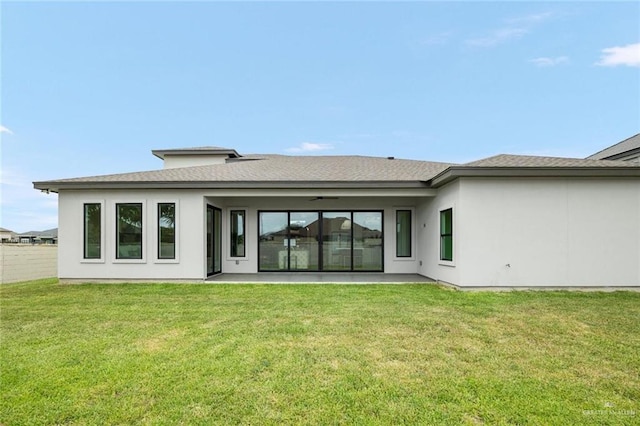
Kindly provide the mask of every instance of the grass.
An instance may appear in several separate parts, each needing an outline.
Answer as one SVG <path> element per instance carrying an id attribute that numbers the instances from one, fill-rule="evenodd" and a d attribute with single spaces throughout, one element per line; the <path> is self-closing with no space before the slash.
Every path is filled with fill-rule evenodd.
<path id="1" fill-rule="evenodd" d="M 0 286 L 1 375 L 0 425 L 185 424 L 599 424 L 639 424 L 640 415 L 640 294 L 629 292 L 600 293 L 558 292 L 457 292 L 429 285 L 281 285 L 115 284 L 59 285 L 55 279 Z"/>

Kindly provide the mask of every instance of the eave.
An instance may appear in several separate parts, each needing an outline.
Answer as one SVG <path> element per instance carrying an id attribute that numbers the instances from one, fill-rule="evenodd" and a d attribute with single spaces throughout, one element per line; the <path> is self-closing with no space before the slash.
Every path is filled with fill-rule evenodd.
<path id="1" fill-rule="evenodd" d="M 288 181 L 253 181 L 237 182 L 215 181 L 190 181 L 180 182 L 172 181 L 168 182 L 156 181 L 151 182 L 129 181 L 111 182 L 41 181 L 33 183 L 35 189 L 43 191 L 58 193 L 62 190 L 125 190 L 189 189 L 238 191 L 258 189 L 262 191 L 274 190 L 284 194 L 288 191 L 295 190 L 307 191 L 312 190 L 322 190 L 326 191 L 337 190 L 361 191 L 366 194 L 386 192 L 391 195 L 396 191 L 409 192 L 415 195 L 431 196 L 436 194 L 425 181 Z M 271 195 L 275 193 L 268 191 Z"/>
<path id="2" fill-rule="evenodd" d="M 166 155 L 179 156 L 187 155 L 190 156 L 207 155 L 226 156 L 229 158 L 241 158 L 240 154 L 234 149 L 219 148 L 201 149 L 203 148 L 195 149 L 190 149 L 166 149 L 152 150 L 152 154 L 157 157 L 164 160 Z"/>
<path id="3" fill-rule="evenodd" d="M 594 177 L 598 178 L 605 177 L 617 178 L 632 177 L 640 177 L 640 167 L 476 167 L 452 166 L 437 175 L 429 181 L 431 187 L 437 188 L 458 178 L 465 177 L 532 177 L 547 178 L 570 177 L 585 178 Z"/>

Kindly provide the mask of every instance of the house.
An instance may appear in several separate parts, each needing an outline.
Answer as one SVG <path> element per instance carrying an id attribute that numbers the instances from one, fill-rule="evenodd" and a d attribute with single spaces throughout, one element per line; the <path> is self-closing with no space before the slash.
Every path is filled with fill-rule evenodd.
<path id="1" fill-rule="evenodd" d="M 16 233 L 10 230 L 3 228 L 0 227 L 0 243 L 2 243 L 13 242 L 16 238 Z"/>
<path id="2" fill-rule="evenodd" d="M 40 231 L 30 231 L 25 233 L 17 234 L 16 239 L 18 243 L 25 244 L 57 244 L 57 229 L 50 229 L 52 230 Z"/>
<path id="3" fill-rule="evenodd" d="M 161 170 L 35 182 L 34 188 L 59 193 L 59 278 L 66 280 L 203 280 L 215 275 L 321 272 L 405 274 L 418 274 L 462 288 L 497 287 L 640 287 L 640 164 L 629 161 L 501 155 L 463 164 L 358 156 L 241 155 L 234 149 L 215 147 L 153 150 L 165 165 Z"/>

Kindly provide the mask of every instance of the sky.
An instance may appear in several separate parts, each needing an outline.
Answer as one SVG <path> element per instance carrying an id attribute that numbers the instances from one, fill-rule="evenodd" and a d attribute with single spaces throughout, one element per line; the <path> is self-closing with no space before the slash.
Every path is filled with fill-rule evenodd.
<path id="1" fill-rule="evenodd" d="M 57 195 L 34 191 L 32 181 L 160 169 L 163 163 L 150 152 L 154 149 L 220 145 L 242 153 L 271 153 L 297 155 L 364 155 L 462 163 L 501 153 L 573 157 L 582 158 L 640 132 L 640 2 L 626 2 L 152 2 L 55 2 L 1 1 L 0 6 L 0 117 L 1 195 L 0 226 L 20 233 L 57 227 Z"/>

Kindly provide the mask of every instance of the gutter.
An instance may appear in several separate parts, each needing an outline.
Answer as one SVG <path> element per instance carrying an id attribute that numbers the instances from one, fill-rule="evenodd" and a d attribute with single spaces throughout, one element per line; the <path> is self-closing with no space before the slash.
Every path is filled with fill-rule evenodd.
<path id="1" fill-rule="evenodd" d="M 545 178 L 564 177 L 579 177 L 583 178 L 596 177 L 614 177 L 618 178 L 631 177 L 640 177 L 640 167 L 627 166 L 623 167 L 477 167 L 451 166 L 428 181 L 431 187 L 437 188 L 460 177 L 541 177 Z"/>
<path id="2" fill-rule="evenodd" d="M 202 181 L 186 181 L 182 182 L 168 181 L 145 182 L 125 181 L 110 182 L 86 181 L 81 182 L 71 181 L 38 181 L 33 183 L 34 188 L 46 192 L 58 192 L 62 190 L 126 189 L 238 189 L 242 190 L 251 189 L 300 189 L 304 190 L 323 189 L 351 189 L 367 191 L 385 189 L 399 190 L 404 189 L 418 189 L 429 190 L 430 186 L 424 181 L 369 181 L 365 182 L 343 181 L 328 182 L 324 181 L 283 181 L 277 182 L 255 181 L 240 182 Z"/>

